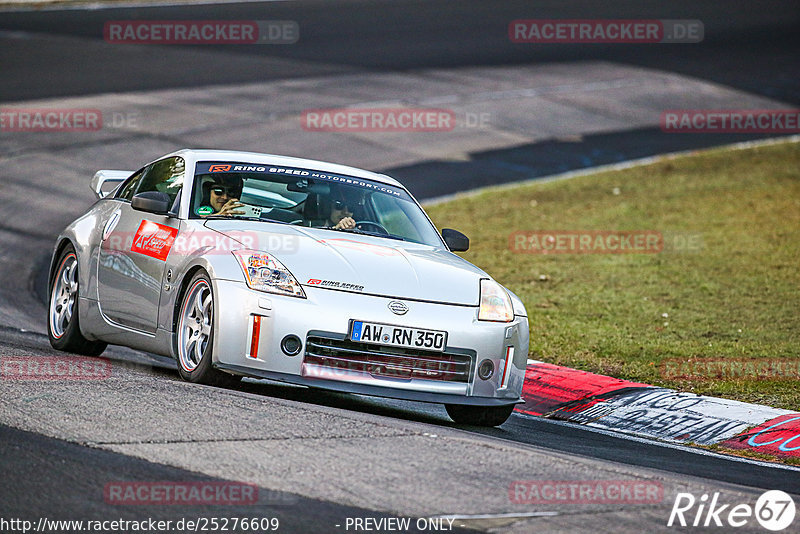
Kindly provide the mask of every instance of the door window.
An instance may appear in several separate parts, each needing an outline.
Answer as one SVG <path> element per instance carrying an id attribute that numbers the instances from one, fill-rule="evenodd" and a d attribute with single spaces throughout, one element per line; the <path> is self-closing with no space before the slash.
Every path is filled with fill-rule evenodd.
<path id="1" fill-rule="evenodd" d="M 185 160 L 180 157 L 170 157 L 151 164 L 135 174 L 124 183 L 116 198 L 130 201 L 135 194 L 151 191 L 167 192 L 173 204 L 181 190 L 185 175 Z"/>

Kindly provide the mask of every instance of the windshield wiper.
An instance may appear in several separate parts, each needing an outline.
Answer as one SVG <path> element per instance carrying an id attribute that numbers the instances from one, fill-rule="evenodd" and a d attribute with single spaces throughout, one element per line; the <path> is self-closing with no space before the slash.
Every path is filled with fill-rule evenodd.
<path id="1" fill-rule="evenodd" d="M 404 238 L 393 234 L 387 234 L 374 232 L 370 232 L 362 230 L 356 228 L 350 229 L 346 229 L 331 227 L 323 227 L 323 229 L 352 233 L 371 236 L 391 239 L 403 241 L 408 241 Z"/>
<path id="2" fill-rule="evenodd" d="M 210 215 L 204 219 L 225 220 L 241 220 L 250 221 L 269 222 L 283 224 L 289 224 L 289 222 L 266 218 L 247 216 L 237 216 L 233 215 L 229 216 L 225 215 Z"/>

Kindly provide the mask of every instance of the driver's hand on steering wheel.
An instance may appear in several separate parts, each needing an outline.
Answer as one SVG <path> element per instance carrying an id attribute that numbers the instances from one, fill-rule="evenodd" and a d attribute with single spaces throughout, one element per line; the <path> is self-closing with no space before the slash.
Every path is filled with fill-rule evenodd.
<path id="1" fill-rule="evenodd" d="M 355 228 L 356 224 L 354 219 L 351 217 L 344 217 L 332 228 L 336 229 L 345 230 Z"/>

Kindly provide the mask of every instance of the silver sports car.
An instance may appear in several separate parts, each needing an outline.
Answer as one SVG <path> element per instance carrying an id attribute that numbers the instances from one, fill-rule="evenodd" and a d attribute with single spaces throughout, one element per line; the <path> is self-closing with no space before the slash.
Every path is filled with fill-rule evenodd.
<path id="1" fill-rule="evenodd" d="M 468 250 L 469 240 L 456 230 L 444 229 L 440 234 L 412 195 L 397 181 L 385 175 L 320 161 L 233 151 L 182 150 L 163 157 L 137 171 L 99 171 L 90 183 L 99 200 L 58 236 L 50 269 L 48 323 L 50 342 L 58 350 L 98 356 L 108 344 L 118 344 L 176 358 L 182 379 L 226 387 L 245 375 L 346 392 L 445 404 L 449 415 L 458 423 L 494 426 L 505 422 L 520 399 L 527 358 L 529 331 L 525 308 L 518 298 L 478 268 L 451 252 Z"/>

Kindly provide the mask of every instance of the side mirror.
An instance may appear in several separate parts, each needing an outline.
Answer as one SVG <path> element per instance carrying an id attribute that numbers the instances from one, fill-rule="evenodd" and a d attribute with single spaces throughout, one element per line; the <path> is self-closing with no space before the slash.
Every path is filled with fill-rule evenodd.
<path id="1" fill-rule="evenodd" d="M 162 215 L 170 215 L 169 212 L 171 205 L 171 197 L 166 193 L 155 191 L 149 191 L 134 195 L 131 202 L 131 207 L 136 210 Z"/>
<path id="2" fill-rule="evenodd" d="M 461 252 L 469 250 L 469 240 L 467 236 L 460 232 L 452 229 L 443 229 L 441 233 L 444 240 L 450 250 L 456 252 Z"/>

